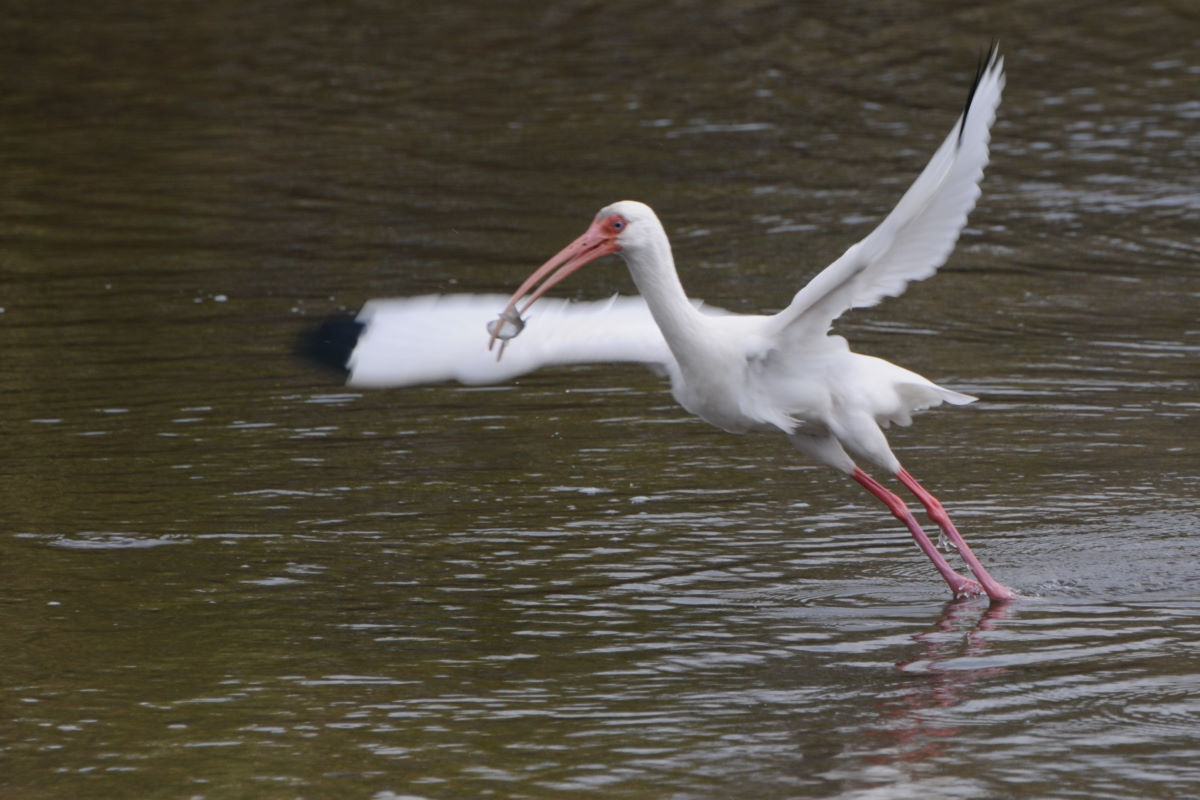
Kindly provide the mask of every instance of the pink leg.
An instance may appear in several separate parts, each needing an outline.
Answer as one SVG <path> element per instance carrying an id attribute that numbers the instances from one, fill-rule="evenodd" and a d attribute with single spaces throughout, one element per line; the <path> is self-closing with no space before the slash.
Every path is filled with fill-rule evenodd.
<path id="1" fill-rule="evenodd" d="M 984 591 L 980 584 L 960 575 L 954 570 L 925 533 L 904 502 L 896 495 L 885 488 L 859 468 L 855 467 L 851 475 L 854 479 L 883 502 L 896 518 L 905 523 L 919 547 L 933 563 L 948 585 L 955 596 L 976 596 Z"/>
<path id="2" fill-rule="evenodd" d="M 940 502 L 920 485 L 905 469 L 901 468 L 897 473 L 898 479 L 915 494 L 926 509 L 930 519 L 938 525 L 957 550 L 993 602 L 1004 602 L 1018 597 L 1015 593 L 992 578 L 979 560 L 973 553 L 950 519 Z"/>

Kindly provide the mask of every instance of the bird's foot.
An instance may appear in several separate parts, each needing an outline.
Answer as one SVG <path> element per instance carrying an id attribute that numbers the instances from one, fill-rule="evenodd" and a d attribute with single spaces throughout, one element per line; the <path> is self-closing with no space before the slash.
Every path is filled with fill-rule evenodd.
<path id="1" fill-rule="evenodd" d="M 955 598 L 971 598 L 987 596 L 992 604 L 1005 603 L 1016 599 L 1020 596 L 1012 590 L 990 579 L 986 587 L 979 582 L 965 578 L 951 586 L 952 592 Z"/>
<path id="2" fill-rule="evenodd" d="M 976 581 L 963 578 L 959 583 L 951 586 L 953 595 L 957 598 L 970 598 L 982 596 L 986 593 L 981 584 Z"/>
<path id="3" fill-rule="evenodd" d="M 1016 592 L 1003 585 L 991 580 L 991 586 L 985 591 L 993 604 L 998 603 L 1004 603 L 1018 598 L 1019 596 Z"/>

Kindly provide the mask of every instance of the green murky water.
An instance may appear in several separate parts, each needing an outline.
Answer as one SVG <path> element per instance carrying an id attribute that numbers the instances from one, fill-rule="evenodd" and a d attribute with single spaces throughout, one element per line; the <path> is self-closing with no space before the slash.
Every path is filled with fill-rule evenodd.
<path id="1" fill-rule="evenodd" d="M 414 797 L 1109 798 L 1186 796 L 1199 786 L 1197 647 L 1200 634 L 1200 484 L 1197 479 L 1199 117 L 1196 13 L 1181 3 L 965 8 L 958 4 L 558 3 L 360 4 L 323 8 L 225 3 L 11 9 L 0 22 L 0 555 L 1 795 L 17 797 Z M 982 200 L 952 261 L 935 279 L 839 324 L 856 346 L 983 398 L 974 407 L 934 411 L 891 438 L 908 467 L 938 493 L 995 574 L 1028 597 L 1002 610 L 948 601 L 945 588 L 897 524 L 852 483 L 806 463 L 780 439 L 728 436 L 685 417 L 656 378 L 635 368 L 550 370 L 506 387 L 353 393 L 289 356 L 295 334 L 325 314 L 382 295 L 505 290 L 581 230 L 598 206 L 626 196 L 652 203 L 668 225 L 688 291 L 732 310 L 772 310 L 888 210 L 955 118 L 980 49 L 997 35 L 1010 73 Z M 592 298 L 633 287 L 618 263 L 576 277 L 565 291 Z"/>

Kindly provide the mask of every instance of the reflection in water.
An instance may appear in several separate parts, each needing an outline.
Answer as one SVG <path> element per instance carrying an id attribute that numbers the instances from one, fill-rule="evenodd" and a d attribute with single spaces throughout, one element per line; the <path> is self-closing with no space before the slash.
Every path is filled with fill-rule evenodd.
<path id="1" fill-rule="evenodd" d="M 947 604 L 945 613 L 932 632 L 916 634 L 912 638 L 921 645 L 919 657 L 897 663 L 896 668 L 905 674 L 919 676 L 921 680 L 910 682 L 908 691 L 885 702 L 878 726 L 865 731 L 870 753 L 868 763 L 920 762 L 945 755 L 947 741 L 963 733 L 962 725 L 950 725 L 938 711 L 957 707 L 976 698 L 974 688 L 980 683 L 1002 676 L 1007 670 L 1003 665 L 987 666 L 983 657 L 989 648 L 984 633 L 994 629 L 997 621 L 1007 619 L 1013 611 L 1004 605 L 980 609 L 978 605 L 959 601 Z M 879 754 L 880 750 L 891 751 L 892 755 L 885 759 Z"/>

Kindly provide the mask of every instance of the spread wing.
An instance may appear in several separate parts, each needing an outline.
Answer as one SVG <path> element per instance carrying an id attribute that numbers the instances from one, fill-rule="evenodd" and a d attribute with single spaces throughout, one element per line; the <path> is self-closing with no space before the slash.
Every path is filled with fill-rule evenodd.
<path id="1" fill-rule="evenodd" d="M 868 236 L 853 245 L 798 292 L 788 306 L 770 320 L 767 330 L 779 340 L 794 340 L 824 335 L 842 313 L 852 308 L 872 306 L 885 297 L 901 295 L 909 282 L 928 278 L 946 261 L 979 195 L 979 183 L 988 160 L 989 131 L 1004 87 L 1003 61 L 994 43 L 979 67 L 962 116 L 922 172 L 888 216 Z"/>
<path id="2" fill-rule="evenodd" d="M 485 326 L 508 301 L 507 296 L 462 294 L 370 300 L 355 317 L 330 318 L 321 327 L 308 333 L 302 347 L 306 355 L 347 372 L 347 385 L 362 387 L 389 387 L 425 384 L 454 380 L 466 384 L 499 383 L 547 366 L 595 363 L 638 363 L 660 369 L 674 362 L 669 350 L 642 297 L 619 296 L 596 302 L 575 302 L 543 298 L 529 316 L 528 323 L 519 337 L 509 342 L 501 361 L 488 347 L 489 338 Z M 722 313 L 719 309 L 705 308 L 706 313 Z"/>

